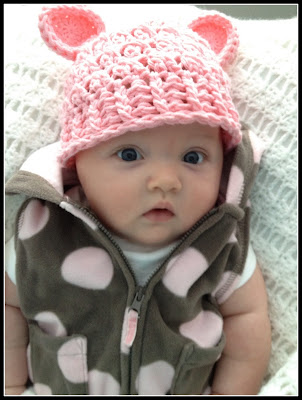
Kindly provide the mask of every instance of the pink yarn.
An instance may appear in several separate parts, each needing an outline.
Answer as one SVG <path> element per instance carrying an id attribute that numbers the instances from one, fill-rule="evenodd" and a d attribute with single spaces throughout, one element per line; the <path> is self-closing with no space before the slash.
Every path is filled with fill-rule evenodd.
<path id="1" fill-rule="evenodd" d="M 92 37 L 97 35 L 101 32 L 105 30 L 104 24 L 100 17 L 91 11 L 80 6 L 71 6 L 62 5 L 52 8 L 44 8 L 42 13 L 39 16 L 39 27 L 42 37 L 46 44 L 59 54 L 68 59 L 75 60 L 76 56 L 80 50 L 82 44 Z"/>
<path id="2" fill-rule="evenodd" d="M 142 25 L 127 32 L 120 32 L 105 34 L 103 21 L 91 12 L 80 6 L 48 8 L 40 17 L 40 31 L 45 42 L 60 55 L 75 60 L 65 87 L 65 97 L 62 114 L 61 151 L 60 160 L 63 166 L 74 167 L 74 156 L 80 151 L 91 147 L 129 131 L 134 131 L 166 124 L 188 124 L 194 122 L 222 127 L 222 137 L 226 151 L 237 145 L 241 139 L 239 119 L 230 95 L 230 82 L 224 68 L 234 60 L 238 46 L 238 35 L 229 20 L 221 14 L 209 13 L 192 22 L 189 27 L 180 31 L 170 27 L 163 23 L 153 23 Z"/>

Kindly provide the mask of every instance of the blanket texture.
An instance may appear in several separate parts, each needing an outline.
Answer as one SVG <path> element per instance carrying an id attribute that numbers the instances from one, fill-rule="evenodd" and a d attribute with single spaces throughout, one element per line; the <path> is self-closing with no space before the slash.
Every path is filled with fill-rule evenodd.
<path id="1" fill-rule="evenodd" d="M 272 352 L 268 371 L 259 395 L 294 395 L 298 394 L 297 361 L 297 32 L 298 22 L 295 18 L 287 20 L 233 20 L 238 29 L 240 37 L 239 53 L 234 67 L 230 72 L 233 85 L 233 100 L 239 112 L 241 120 L 265 142 L 266 148 L 252 194 L 251 240 L 265 279 L 269 300 L 269 308 L 272 327 Z M 37 25 L 41 5 L 5 5 L 5 176 L 6 180 L 19 168 L 28 156 L 37 149 L 57 140 L 60 132 L 58 113 L 63 97 L 63 83 L 71 63 L 47 49 L 40 36 Z M 89 5 L 105 22 L 107 31 L 130 27 L 135 24 L 160 16 L 174 24 L 188 24 L 201 11 L 193 6 L 178 5 L 122 4 Z M 5 204 L 6 241 L 13 235 L 14 216 L 21 201 L 10 197 Z"/>

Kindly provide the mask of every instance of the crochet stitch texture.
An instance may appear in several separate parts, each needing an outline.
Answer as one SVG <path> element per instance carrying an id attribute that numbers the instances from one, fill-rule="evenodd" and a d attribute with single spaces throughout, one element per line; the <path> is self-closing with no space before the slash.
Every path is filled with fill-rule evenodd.
<path id="1" fill-rule="evenodd" d="M 292 20 L 234 20 L 240 36 L 239 53 L 231 73 L 233 99 L 241 119 L 265 142 L 267 147 L 252 195 L 251 239 L 265 278 L 269 299 L 273 338 L 271 361 L 260 395 L 294 395 L 298 394 L 297 339 L 297 130 L 297 39 L 298 22 L 296 18 Z M 36 24 L 38 14 L 41 10 L 41 5 L 15 5 L 7 6 L 5 13 L 6 51 L 5 65 L 5 180 L 18 170 L 30 154 L 42 147 L 58 140 L 61 129 L 58 120 L 58 111 L 63 101 L 63 84 L 70 69 L 70 61 L 49 51 L 38 32 Z M 128 18 L 116 19 L 116 4 L 97 4 L 89 6 L 104 19 L 108 31 L 125 30 L 159 15 L 173 24 L 186 25 L 201 14 L 200 10 L 188 5 L 175 5 L 119 4 L 118 12 Z M 15 214 L 24 199 L 12 197 L 6 199 L 5 212 L 6 241 L 13 235 Z M 24 19 L 28 28 L 24 31 Z"/>
<path id="2" fill-rule="evenodd" d="M 44 40 L 53 50 L 67 58 L 75 60 L 65 86 L 65 97 L 62 113 L 61 151 L 60 160 L 64 166 L 73 166 L 75 153 L 127 132 L 150 128 L 165 124 L 186 124 L 196 122 L 222 128 L 222 137 L 226 151 L 237 145 L 241 139 L 239 117 L 231 99 L 229 77 L 221 66 L 226 66 L 234 60 L 238 46 L 238 37 L 236 31 L 228 20 L 220 15 L 208 15 L 197 19 L 187 28 L 177 30 L 162 22 L 152 22 L 127 31 L 108 34 L 99 31 L 105 30 L 101 19 L 97 28 L 97 17 L 92 21 L 91 12 L 86 15 L 86 9 L 78 6 L 65 9 L 47 9 L 41 14 L 39 27 Z M 85 31 L 88 35 L 85 43 Z M 76 50 L 72 50 L 73 43 Z"/>

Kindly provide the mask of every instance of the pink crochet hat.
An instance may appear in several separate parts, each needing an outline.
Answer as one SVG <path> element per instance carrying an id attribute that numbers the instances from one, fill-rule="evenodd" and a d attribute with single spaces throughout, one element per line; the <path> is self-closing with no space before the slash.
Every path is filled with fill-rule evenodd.
<path id="1" fill-rule="evenodd" d="M 187 27 L 179 31 L 162 22 L 145 24 L 126 32 L 105 33 L 105 25 L 99 16 L 82 6 L 56 6 L 44 9 L 39 18 L 39 27 L 42 37 L 48 46 L 62 56 L 74 61 L 70 74 L 65 86 L 65 98 L 62 111 L 61 153 L 59 158 L 62 165 L 68 167 L 74 166 L 74 157 L 78 152 L 91 147 L 129 131 L 135 131 L 167 124 L 187 124 L 195 122 L 221 127 L 222 137 L 226 151 L 230 150 L 240 142 L 241 138 L 239 119 L 231 98 L 229 78 L 224 69 L 234 61 L 239 43 L 237 32 L 225 15 L 215 12 L 205 12 Z"/>

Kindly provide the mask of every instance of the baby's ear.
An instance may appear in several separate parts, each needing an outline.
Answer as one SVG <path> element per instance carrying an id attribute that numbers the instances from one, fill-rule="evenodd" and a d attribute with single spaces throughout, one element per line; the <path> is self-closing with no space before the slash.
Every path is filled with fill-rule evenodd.
<path id="1" fill-rule="evenodd" d="M 213 50 L 217 55 L 221 66 L 225 67 L 231 64 L 234 60 L 236 56 L 239 43 L 238 34 L 236 29 L 227 17 L 220 13 L 214 12 L 206 12 L 206 13 L 190 23 L 188 27 L 197 33 L 202 37 L 207 40 Z"/>
<path id="2" fill-rule="evenodd" d="M 46 44 L 53 50 L 60 55 L 70 60 L 74 60 L 85 42 L 105 31 L 105 26 L 100 17 L 93 12 L 80 5 L 72 6 L 63 6 L 50 7 L 44 7 L 42 12 L 39 16 L 39 27 L 41 35 Z"/>

